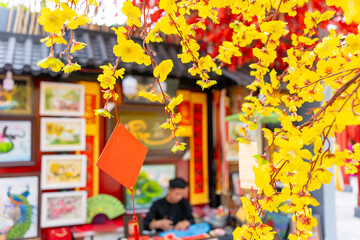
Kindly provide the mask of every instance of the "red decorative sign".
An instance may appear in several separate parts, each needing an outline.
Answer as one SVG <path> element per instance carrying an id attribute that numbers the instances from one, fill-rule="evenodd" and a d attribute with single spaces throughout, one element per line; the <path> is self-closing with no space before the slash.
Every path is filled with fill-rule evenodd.
<path id="1" fill-rule="evenodd" d="M 89 197 L 93 196 L 93 172 L 94 164 L 93 166 L 94 158 L 94 136 L 86 136 L 86 150 L 81 152 L 81 154 L 85 154 L 87 157 L 87 171 L 86 188 L 83 189 L 87 191 Z"/>
<path id="2" fill-rule="evenodd" d="M 148 149 L 125 128 L 122 124 L 118 123 L 115 128 L 98 160 L 97 165 L 100 168 L 124 186 L 129 189 L 134 186 L 143 163 L 147 153 Z"/>
<path id="3" fill-rule="evenodd" d="M 202 152 L 203 138 L 202 133 L 203 121 L 202 123 L 203 108 L 202 104 L 194 104 L 194 111 L 193 115 L 194 119 L 193 118 L 194 126 L 193 125 L 194 147 L 195 145 L 194 151 L 195 161 L 194 165 L 195 175 L 195 193 L 203 193 L 204 189 L 203 168 L 203 156 Z"/>

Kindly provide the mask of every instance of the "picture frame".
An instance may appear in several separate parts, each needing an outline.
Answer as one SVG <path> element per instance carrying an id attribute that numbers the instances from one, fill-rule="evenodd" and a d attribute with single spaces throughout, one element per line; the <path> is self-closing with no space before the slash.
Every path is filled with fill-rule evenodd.
<path id="1" fill-rule="evenodd" d="M 134 198 L 135 212 L 139 213 L 143 213 L 148 212 L 153 203 L 157 200 L 166 196 L 169 185 L 169 180 L 170 180 L 176 177 L 176 163 L 165 163 L 163 164 L 144 164 L 141 169 L 137 180 L 134 186 L 133 190 L 134 194 Z M 125 207 L 127 214 L 133 211 L 132 199 L 130 190 L 124 188 L 124 195 Z M 153 190 L 147 192 L 146 189 L 136 190 L 142 188 L 144 184 L 148 184 L 148 189 Z"/>
<path id="2" fill-rule="evenodd" d="M 42 194 L 41 205 L 42 205 L 41 214 L 41 226 L 42 228 L 62 226 L 70 226 L 82 224 L 86 223 L 86 211 L 87 191 L 65 191 L 63 192 L 47 192 Z"/>
<path id="3" fill-rule="evenodd" d="M 83 118 L 60 118 L 42 117 L 40 124 L 40 150 L 43 152 L 49 152 L 54 151 L 58 152 L 79 151 L 84 151 L 86 147 L 86 120 Z"/>
<path id="4" fill-rule="evenodd" d="M 33 105 L 33 84 L 31 80 L 31 76 L 13 75 L 10 72 L 6 74 L 0 74 L 0 115 L 31 115 L 33 111 L 32 107 Z"/>
<path id="5" fill-rule="evenodd" d="M 25 173 L 27 174 L 22 174 L 0 175 L 0 182 L 0 235 L 5 235 L 5 238 L 18 239 L 32 239 L 40 237 L 40 220 L 39 216 L 40 210 L 40 181 L 38 173 Z M 23 222 L 19 221 L 20 217 L 26 217 L 28 219 Z M 16 227 L 22 229 L 21 231 L 15 231 Z M 17 201 L 17 206 L 15 205 L 15 201 Z"/>
<path id="6" fill-rule="evenodd" d="M 167 121 L 163 106 L 149 105 L 138 105 L 132 104 L 130 105 L 120 105 L 117 110 L 120 122 L 145 146 L 149 149 L 145 158 L 153 160 L 166 159 L 180 159 L 185 156 L 186 151 L 178 151 L 174 153 L 170 150 L 174 145 L 174 143 L 171 130 L 159 128 L 159 126 Z M 117 122 L 116 117 L 115 118 L 107 119 L 107 139 L 111 136 L 113 130 Z M 190 142 L 188 137 L 178 136 L 177 141 L 186 143 L 188 148 Z M 112 109 L 111 115 L 116 116 L 116 111 Z"/>
<path id="7" fill-rule="evenodd" d="M 242 205 L 234 212 L 234 216 L 235 218 L 241 225 L 246 224 L 247 220 L 246 219 L 246 212 L 243 206 Z"/>
<path id="8" fill-rule="evenodd" d="M 35 121 L 34 117 L 27 117 L 5 116 L 0 118 L 0 167 L 32 166 L 36 164 L 36 140 Z"/>
<path id="9" fill-rule="evenodd" d="M 85 90 L 83 85 L 74 83 L 47 82 L 43 81 L 40 84 L 40 103 L 39 112 L 41 116 L 77 116 L 79 117 L 84 116 L 85 103 Z"/>
<path id="10" fill-rule="evenodd" d="M 233 190 L 233 194 L 236 196 L 240 196 L 244 194 L 242 189 L 241 187 L 239 173 L 238 171 L 236 172 L 232 172 L 231 175 L 231 179 Z"/>
<path id="11" fill-rule="evenodd" d="M 125 236 L 126 238 L 133 237 L 134 237 L 134 228 L 133 215 L 124 215 L 123 218 L 124 226 L 124 230 Z M 143 219 L 141 214 L 135 214 L 137 221 L 139 233 L 140 237 L 141 236 L 144 229 L 144 224 Z"/>
<path id="12" fill-rule="evenodd" d="M 70 154 L 72 155 L 43 155 L 41 162 L 41 190 L 58 189 L 67 189 L 71 188 L 84 187 L 86 186 L 87 166 L 87 155 Z"/>
<path id="13" fill-rule="evenodd" d="M 264 222 L 263 223 L 268 225 L 272 227 L 273 229 L 277 234 L 279 239 L 283 240 L 287 239 L 287 237 L 290 227 L 291 218 L 288 214 L 279 212 L 265 212 L 264 216 L 260 219 Z"/>

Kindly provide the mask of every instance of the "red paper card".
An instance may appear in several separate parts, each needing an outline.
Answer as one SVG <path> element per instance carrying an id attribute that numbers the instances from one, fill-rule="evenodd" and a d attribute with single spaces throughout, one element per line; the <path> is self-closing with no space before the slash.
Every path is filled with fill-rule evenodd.
<path id="1" fill-rule="evenodd" d="M 112 134 L 107 143 L 97 162 L 97 166 L 124 186 L 129 189 L 134 186 L 143 163 L 147 153 L 148 149 L 125 128 L 122 124 L 118 123 L 114 129 Z"/>

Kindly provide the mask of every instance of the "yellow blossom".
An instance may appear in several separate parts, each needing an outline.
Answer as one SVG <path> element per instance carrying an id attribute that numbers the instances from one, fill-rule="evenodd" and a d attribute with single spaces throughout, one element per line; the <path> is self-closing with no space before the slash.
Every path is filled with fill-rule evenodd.
<path id="1" fill-rule="evenodd" d="M 323 58 L 335 56 L 339 53 L 339 49 L 338 48 L 340 45 L 340 39 L 341 35 L 339 36 L 333 36 L 335 35 L 323 38 L 322 42 L 320 43 L 315 47 L 314 51 L 318 56 L 319 58 Z"/>
<path id="2" fill-rule="evenodd" d="M 100 74 L 97 79 L 100 83 L 100 86 L 104 89 L 110 88 L 108 89 L 112 90 L 114 89 L 114 84 L 115 86 L 116 81 L 115 77 L 103 74 Z"/>
<path id="3" fill-rule="evenodd" d="M 354 54 L 358 53 L 360 50 L 360 35 L 349 34 L 345 39 L 346 42 L 349 46 L 348 45 L 347 50 L 350 52 L 348 53 Z"/>
<path id="4" fill-rule="evenodd" d="M 143 56 L 143 52 L 142 47 L 138 44 L 131 40 L 122 39 L 119 44 L 114 46 L 113 49 L 114 53 L 117 57 L 121 57 L 121 60 L 124 62 L 134 62 L 142 58 Z"/>
<path id="5" fill-rule="evenodd" d="M 110 28 L 114 31 L 117 36 L 117 39 L 118 45 L 120 41 L 121 43 L 121 39 L 122 40 L 126 39 L 126 35 L 127 31 L 124 27 L 118 27 L 117 29 L 114 27 Z"/>
<path id="6" fill-rule="evenodd" d="M 60 33 L 59 35 L 54 33 L 55 34 L 53 34 L 48 37 L 43 38 L 39 41 L 42 42 L 47 42 L 45 43 L 47 47 L 49 47 L 53 44 L 67 44 L 67 42 Z"/>
<path id="7" fill-rule="evenodd" d="M 153 74 L 155 78 L 159 77 L 159 81 L 162 82 L 166 80 L 168 74 L 172 71 L 173 65 L 173 63 L 171 59 L 170 59 L 162 61 L 158 66 L 155 67 Z"/>
<path id="8" fill-rule="evenodd" d="M 348 25 L 349 24 L 353 22 L 359 24 L 360 22 L 360 17 L 359 19 L 360 11 L 360 2 L 357 0 L 344 0 L 340 1 L 336 0 L 326 0 L 326 4 L 329 6 L 333 6 L 333 5 L 337 7 L 341 7 L 344 12 L 345 17 L 345 21 Z"/>
<path id="9" fill-rule="evenodd" d="M 240 52 L 238 47 L 233 44 L 233 43 L 225 40 L 219 48 L 219 54 L 217 57 L 219 60 L 229 64 L 231 64 L 231 57 L 235 56 L 236 57 L 242 56 L 241 52 Z"/>
<path id="10" fill-rule="evenodd" d="M 287 24 L 286 22 L 278 20 L 279 21 L 275 21 L 263 22 L 260 26 L 261 31 L 267 34 L 267 35 L 271 35 L 271 39 L 275 40 L 279 40 L 282 36 L 287 34 L 289 32 L 285 28 Z"/>
<path id="11" fill-rule="evenodd" d="M 52 57 L 48 57 L 46 58 L 41 60 L 37 62 L 37 66 L 39 66 L 43 68 L 51 68 L 54 72 L 58 72 L 65 66 L 63 62 L 59 59 Z"/>
<path id="12" fill-rule="evenodd" d="M 72 53 L 79 50 L 83 49 L 87 44 L 80 42 L 73 42 L 73 44 L 70 50 L 70 53 Z"/>
<path id="13" fill-rule="evenodd" d="M 81 15 L 81 16 L 76 18 L 68 23 L 67 22 L 67 27 L 72 30 L 77 28 L 81 25 L 86 25 L 88 23 L 92 22 L 91 19 L 90 19 L 86 16 L 85 15 Z"/>
<path id="14" fill-rule="evenodd" d="M 159 6 L 162 10 L 163 8 L 165 12 L 171 14 L 169 13 L 175 12 L 177 11 L 177 7 L 175 1 L 176 0 L 160 0 L 159 5 Z"/>
<path id="15" fill-rule="evenodd" d="M 127 15 L 127 25 L 130 26 L 134 25 L 138 27 L 142 26 L 141 25 L 139 18 L 141 16 L 141 12 L 140 9 L 134 6 L 133 5 L 130 1 L 125 1 L 122 8 L 122 12 L 126 17 Z"/>
<path id="16" fill-rule="evenodd" d="M 172 117 L 172 121 L 175 123 L 179 123 L 182 119 L 181 113 L 177 113 L 173 115 L 175 116 Z"/>
<path id="17" fill-rule="evenodd" d="M 184 151 L 185 149 L 186 143 L 179 143 L 175 144 L 175 146 L 170 150 L 175 153 L 178 151 Z"/>
<path id="18" fill-rule="evenodd" d="M 81 68 L 81 66 L 79 64 L 75 63 L 71 63 L 69 64 L 68 64 L 64 67 L 63 67 L 62 71 L 63 69 L 64 73 L 68 73 L 80 70 Z"/>
<path id="19" fill-rule="evenodd" d="M 179 95 L 172 99 L 166 108 L 166 110 L 173 112 L 174 112 L 174 108 L 178 105 L 183 101 L 183 94 L 179 94 Z"/>
<path id="20" fill-rule="evenodd" d="M 106 100 L 110 100 L 108 99 L 114 98 L 115 102 L 116 100 L 117 102 L 119 95 L 113 91 L 109 90 L 105 90 L 107 91 L 104 91 L 103 98 Z"/>
<path id="21" fill-rule="evenodd" d="M 140 91 L 138 95 L 147 99 L 153 102 L 157 101 L 161 103 L 163 102 L 163 99 L 159 96 L 153 93 L 145 92 Z"/>
<path id="22" fill-rule="evenodd" d="M 175 129 L 174 124 L 173 124 L 169 121 L 166 122 L 159 126 L 164 129 L 174 130 Z"/>
<path id="23" fill-rule="evenodd" d="M 178 54 L 178 58 L 181 58 L 181 60 L 183 63 L 187 63 L 194 60 L 195 59 L 193 58 L 198 59 L 199 55 L 198 51 L 200 48 L 199 44 L 193 39 L 192 39 L 184 43 L 185 42 L 181 42 L 182 48 L 182 52 L 184 53 Z"/>
<path id="24" fill-rule="evenodd" d="M 93 110 L 95 115 L 96 116 L 101 115 L 99 116 L 108 117 L 110 119 L 112 116 L 108 111 L 107 109 L 95 109 L 97 110 Z"/>
<path id="25" fill-rule="evenodd" d="M 216 82 L 218 81 L 212 80 L 200 80 L 196 81 L 196 84 L 200 86 L 202 89 L 203 91 L 206 88 L 208 88 L 218 83 Z"/>
<path id="26" fill-rule="evenodd" d="M 47 32 L 52 33 L 59 33 L 65 21 L 65 20 L 62 15 L 61 11 L 57 9 L 53 11 L 50 10 L 50 8 L 44 8 L 41 10 L 41 14 L 38 20 L 40 24 L 44 26 L 44 30 Z"/>

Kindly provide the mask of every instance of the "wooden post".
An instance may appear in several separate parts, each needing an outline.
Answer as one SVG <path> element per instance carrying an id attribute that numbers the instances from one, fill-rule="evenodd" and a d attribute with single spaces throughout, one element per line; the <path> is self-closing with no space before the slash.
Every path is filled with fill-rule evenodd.
<path id="1" fill-rule="evenodd" d="M 30 7 L 29 7 L 26 12 L 23 24 L 23 27 L 21 32 L 22 34 L 26 34 L 28 29 L 29 20 L 30 14 Z"/>
<path id="2" fill-rule="evenodd" d="M 31 15 L 30 25 L 28 34 L 31 35 L 33 34 L 36 22 L 36 20 L 35 22 L 37 14 L 36 12 L 32 12 Z"/>
<path id="3" fill-rule="evenodd" d="M 20 4 L 22 5 L 19 5 L 19 13 L 18 11 L 19 17 L 18 22 L 16 30 L 16 33 L 21 33 L 23 23 L 24 11 L 24 5 Z"/>
<path id="4" fill-rule="evenodd" d="M 9 13 L 8 22 L 6 32 L 10 32 L 11 28 L 13 15 L 14 9 L 14 7 L 12 6 Z"/>
<path id="5" fill-rule="evenodd" d="M 36 20 L 34 32 L 34 35 L 39 35 L 40 33 L 40 26 L 38 20 L 38 19 L 40 15 L 40 13 L 37 13 L 36 16 Z"/>
<path id="6" fill-rule="evenodd" d="M 12 32 L 16 33 L 17 26 L 19 21 L 19 15 L 21 14 L 19 14 L 21 6 L 20 8 L 20 4 L 17 8 L 15 20 L 13 28 L 13 31 Z"/>

